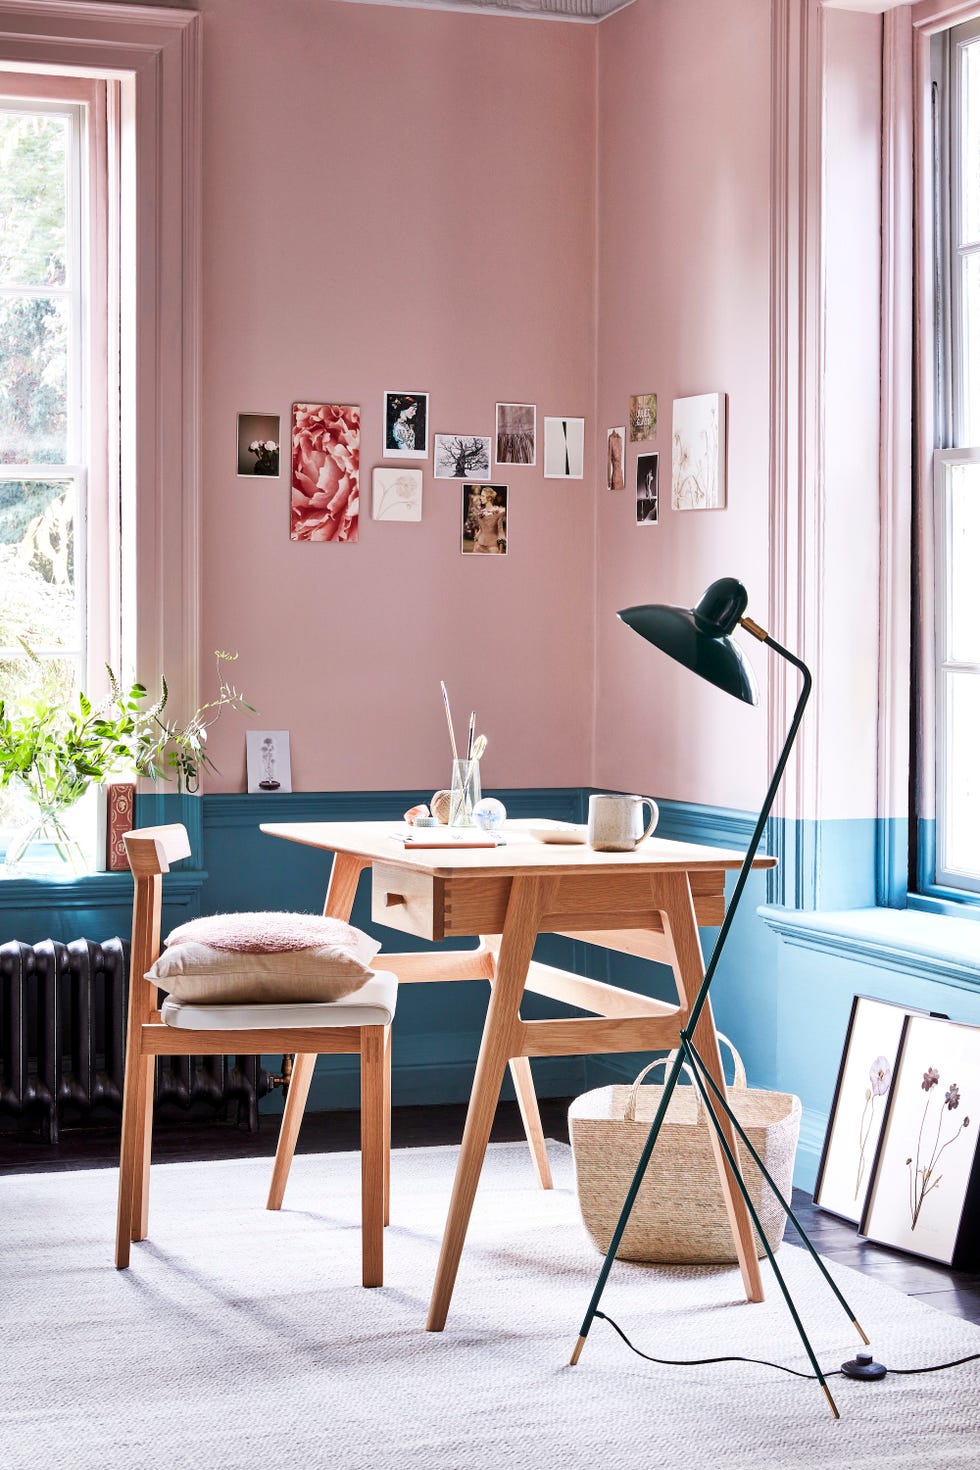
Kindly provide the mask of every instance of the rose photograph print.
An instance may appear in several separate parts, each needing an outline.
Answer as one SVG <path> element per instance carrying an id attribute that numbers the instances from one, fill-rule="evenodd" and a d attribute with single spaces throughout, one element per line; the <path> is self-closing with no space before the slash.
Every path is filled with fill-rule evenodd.
<path id="1" fill-rule="evenodd" d="M 278 414 L 240 413 L 237 420 L 238 440 L 238 464 L 237 475 L 242 476 L 259 476 L 278 477 L 280 464 L 280 420 Z"/>
<path id="2" fill-rule="evenodd" d="M 295 541 L 342 542 L 352 543 L 358 540 L 360 417 L 359 406 L 297 403 L 293 405 L 292 444 L 291 517 L 290 539 Z"/>
<path id="3" fill-rule="evenodd" d="M 628 407 L 629 429 L 629 438 L 632 443 L 641 442 L 653 439 L 656 435 L 657 427 L 657 394 L 652 394 L 630 395 Z"/>

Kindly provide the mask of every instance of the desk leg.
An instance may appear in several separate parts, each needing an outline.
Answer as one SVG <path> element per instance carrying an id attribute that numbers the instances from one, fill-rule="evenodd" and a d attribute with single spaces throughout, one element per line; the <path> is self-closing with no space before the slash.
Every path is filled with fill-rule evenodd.
<path id="1" fill-rule="evenodd" d="M 704 978 L 703 958 L 689 883 L 686 873 L 662 877 L 657 881 L 670 889 L 664 916 L 674 954 L 673 965 L 681 1001 L 689 1007 Z M 753 1225 L 713 1128 L 709 1131 L 747 1301 L 754 1302 L 765 1300 Z M 705 1003 L 693 1035 L 694 1043 L 710 1074 L 721 1089 L 727 1093 L 710 1001 Z M 738 1146 L 729 1119 L 721 1115 L 722 1130 L 735 1158 L 739 1158 Z"/>
<path id="2" fill-rule="evenodd" d="M 267 1205 L 268 1210 L 280 1210 L 317 1059 L 315 1054 L 296 1054 L 285 1103 Z M 323 913 L 328 916 L 348 920 L 352 910 L 361 871 L 367 865 L 365 861 L 347 854 L 338 854 L 334 856 Z"/>
<path id="3" fill-rule="evenodd" d="M 519 1007 L 537 933 L 542 904 L 540 879 L 515 876 L 512 885 L 491 993 L 431 1301 L 427 1325 L 428 1331 L 441 1331 L 445 1325 L 464 1241 L 505 1070 L 512 1055 L 520 1055 Z"/>
<path id="4" fill-rule="evenodd" d="M 530 1060 L 526 1057 L 512 1057 L 509 1064 L 513 1083 L 537 1181 L 542 1190 L 554 1188 L 538 1104 L 534 1089 Z M 493 966 L 493 974 L 490 978 L 492 987 L 498 961 L 499 936 L 488 936 L 480 935 L 481 946 L 489 952 Z"/>

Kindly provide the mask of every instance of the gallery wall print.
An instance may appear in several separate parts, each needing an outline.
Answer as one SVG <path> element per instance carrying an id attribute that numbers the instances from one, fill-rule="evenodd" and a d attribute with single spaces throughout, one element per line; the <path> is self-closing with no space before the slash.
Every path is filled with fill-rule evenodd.
<path id="1" fill-rule="evenodd" d="M 377 467 L 373 469 L 372 486 L 372 518 L 376 520 L 419 522 L 422 518 L 423 473 L 421 469 L 405 467 Z"/>
<path id="2" fill-rule="evenodd" d="M 657 425 L 657 394 L 652 394 L 630 395 L 628 404 L 629 438 L 632 443 L 648 441 L 656 437 Z"/>
<path id="3" fill-rule="evenodd" d="M 291 770 L 288 731 L 261 731 L 247 730 L 246 735 L 247 790 L 249 794 L 265 793 L 270 794 L 291 792 Z"/>
<path id="4" fill-rule="evenodd" d="M 638 456 L 636 464 L 636 525 L 657 525 L 659 518 L 659 451 Z"/>
<path id="5" fill-rule="evenodd" d="M 676 510 L 708 510 L 725 508 L 727 496 L 725 466 L 726 424 L 726 399 L 722 393 L 710 393 L 674 400 L 672 430 L 672 507 Z"/>
<path id="6" fill-rule="evenodd" d="M 297 403 L 293 405 L 292 436 L 291 520 L 290 539 L 297 541 L 354 543 L 358 540 L 360 419 L 360 407 L 352 405 Z"/>
<path id="7" fill-rule="evenodd" d="M 611 428 L 607 430 L 606 480 L 606 489 L 613 491 L 625 489 L 625 426 Z"/>
<path id="8" fill-rule="evenodd" d="M 907 1015 L 872 1179 L 859 1230 L 871 1240 L 961 1269 L 975 1269 L 980 1262 L 980 1170 L 977 1165 L 977 1139 L 980 1120 L 980 1028 L 926 1015 Z"/>
<path id="9" fill-rule="evenodd" d="M 503 555 L 507 553 L 507 502 L 508 486 L 499 484 L 464 483 L 462 487 L 461 511 L 462 517 L 461 548 L 464 554 L 487 555 Z"/>
<path id="10" fill-rule="evenodd" d="M 856 1225 L 862 1216 L 881 1130 L 887 1112 L 904 1023 L 909 1011 L 904 1007 L 865 996 L 855 996 L 851 1008 L 832 1107 L 814 1190 L 814 1204 Z"/>
<path id="11" fill-rule="evenodd" d="M 496 403 L 496 464 L 536 465 L 536 405 L 530 404 Z"/>
<path id="12" fill-rule="evenodd" d="M 429 394 L 420 392 L 385 392 L 383 410 L 384 435 L 383 458 L 408 458 L 425 459 L 428 455 L 428 434 Z"/>
<path id="13" fill-rule="evenodd" d="M 242 476 L 257 476 L 278 477 L 280 470 L 280 419 L 278 414 L 239 413 L 237 420 L 237 475 Z"/>
<path id="14" fill-rule="evenodd" d="M 581 418 L 559 417 L 545 417 L 544 422 L 544 478 L 584 479 L 584 440 L 585 420 Z"/>
<path id="15" fill-rule="evenodd" d="M 491 447 L 490 437 L 453 434 L 436 434 L 434 442 L 434 474 L 436 478 L 460 479 L 489 478 Z"/>

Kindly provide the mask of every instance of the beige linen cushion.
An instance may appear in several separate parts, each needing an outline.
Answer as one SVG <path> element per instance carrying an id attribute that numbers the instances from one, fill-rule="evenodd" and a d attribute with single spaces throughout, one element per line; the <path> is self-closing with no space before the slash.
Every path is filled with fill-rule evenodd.
<path id="1" fill-rule="evenodd" d="M 181 925 L 167 936 L 166 948 L 145 976 L 180 1002 L 202 1004 L 280 1004 L 336 1001 L 354 992 L 374 974 L 369 964 L 381 946 L 371 936 L 340 920 L 314 915 L 279 913 L 249 913 L 211 916 Z"/>

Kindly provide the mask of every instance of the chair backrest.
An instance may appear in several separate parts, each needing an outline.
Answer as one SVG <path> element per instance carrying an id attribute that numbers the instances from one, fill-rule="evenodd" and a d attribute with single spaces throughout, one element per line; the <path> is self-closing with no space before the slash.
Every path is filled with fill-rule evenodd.
<path id="1" fill-rule="evenodd" d="M 162 874 L 169 871 L 171 863 L 190 856 L 190 846 L 186 830 L 181 823 L 133 830 L 125 834 L 123 839 L 134 880 L 134 894 L 130 973 L 130 1023 L 145 1021 L 156 1008 L 156 989 L 142 978 L 159 956 L 162 901 Z"/>

